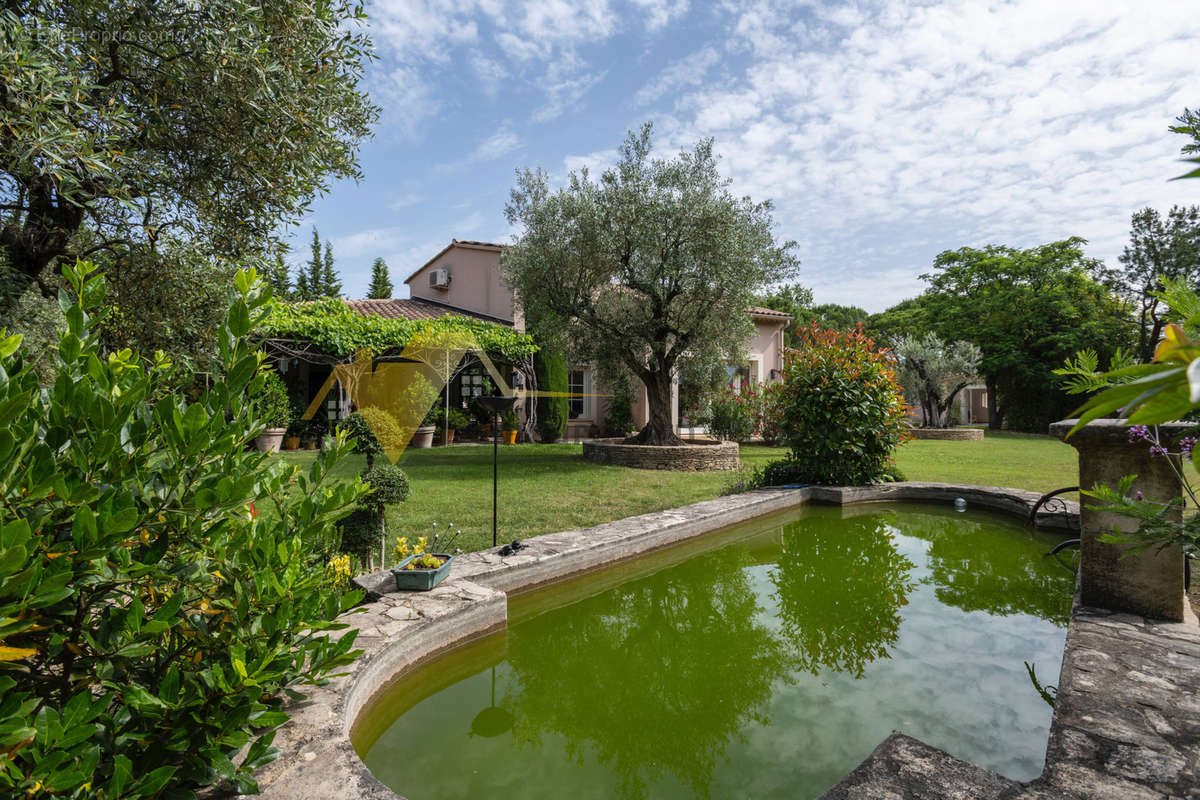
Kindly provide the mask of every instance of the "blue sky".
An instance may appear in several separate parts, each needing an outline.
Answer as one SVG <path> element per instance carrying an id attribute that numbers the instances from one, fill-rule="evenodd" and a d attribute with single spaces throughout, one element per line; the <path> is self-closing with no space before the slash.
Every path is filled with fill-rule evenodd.
<path id="1" fill-rule="evenodd" d="M 1089 253 L 1114 263 L 1128 235 L 1130 214 L 1142 207 L 1200 202 L 1200 182 L 1167 182 L 1182 171 L 1178 151 L 1184 139 L 1165 130 L 1185 107 L 1200 107 L 1200 17 L 1195 0 L 1039 0 L 985 3 L 972 0 L 705 3 L 686 0 L 452 0 L 448 2 L 377 0 L 367 6 L 378 59 L 369 66 L 367 88 L 383 113 L 374 138 L 361 148 L 364 181 L 336 183 L 295 233 L 295 262 L 304 260 L 313 223 L 332 242 L 347 296 L 364 297 L 374 257 L 386 258 L 396 285 L 454 238 L 510 241 L 503 210 L 517 167 L 542 165 L 557 181 L 582 164 L 603 169 L 627 131 L 651 120 L 663 155 L 710 135 L 737 192 L 775 201 L 778 238 L 797 240 L 802 283 L 813 288 L 818 302 L 853 303 L 875 312 L 922 290 L 918 276 L 941 250 L 992 243 L 1028 246 L 1076 234 L 1089 239 Z"/>

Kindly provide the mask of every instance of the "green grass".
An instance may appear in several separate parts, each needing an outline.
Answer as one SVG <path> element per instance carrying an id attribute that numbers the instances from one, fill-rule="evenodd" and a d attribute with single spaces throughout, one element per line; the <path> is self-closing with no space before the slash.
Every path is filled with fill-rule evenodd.
<path id="1" fill-rule="evenodd" d="M 587 527 L 634 515 L 671 508 L 716 497 L 732 479 L 731 473 L 679 473 L 597 465 L 581 460 L 579 444 L 505 446 L 499 449 L 499 537 L 502 542 L 563 530 Z M 473 551 L 491 546 L 492 506 L 492 451 L 489 446 L 407 449 L 400 462 L 412 484 L 412 498 L 389 511 L 390 536 L 414 537 L 430 534 L 436 521 L 440 530 L 451 524 L 464 532 L 454 546 Z M 1077 483 L 1076 450 L 1048 436 L 989 432 L 982 442 L 911 441 L 898 450 L 896 462 L 909 480 L 1005 486 L 1043 492 Z M 786 455 L 785 449 L 750 445 L 742 447 L 742 463 L 749 468 Z M 338 465 L 335 475 L 350 478 L 363 469 L 364 459 L 353 455 Z M 312 463 L 313 453 L 288 453 L 284 457 L 299 463 Z"/>
<path id="2" fill-rule="evenodd" d="M 945 482 L 1008 487 L 1043 492 L 1078 484 L 1077 450 L 1053 437 L 1042 435 L 987 431 L 984 440 L 975 442 L 959 441 L 914 440 L 902 445 L 896 456 L 897 464 L 908 480 Z"/>

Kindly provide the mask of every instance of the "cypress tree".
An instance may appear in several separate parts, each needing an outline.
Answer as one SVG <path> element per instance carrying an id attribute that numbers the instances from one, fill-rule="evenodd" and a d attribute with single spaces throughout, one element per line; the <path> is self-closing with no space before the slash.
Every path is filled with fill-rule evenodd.
<path id="1" fill-rule="evenodd" d="M 274 291 L 276 298 L 283 300 L 291 299 L 291 288 L 289 272 L 282 254 L 276 254 L 275 263 L 265 269 L 265 278 Z"/>
<path id="2" fill-rule="evenodd" d="M 390 299 L 394 288 L 390 278 L 388 268 L 385 261 L 381 258 L 375 258 L 372 270 L 372 277 L 369 289 L 368 297 L 372 299 Z"/>
<path id="3" fill-rule="evenodd" d="M 566 356 L 561 348 L 547 345 L 543 343 L 533 357 L 533 364 L 537 380 L 537 390 L 564 393 L 568 392 L 568 373 Z M 565 396 L 537 398 L 537 429 L 543 443 L 551 443 L 558 440 L 565 434 L 569 413 L 569 399 Z"/>
<path id="4" fill-rule="evenodd" d="M 311 256 L 306 266 L 301 273 L 305 278 L 304 284 L 305 294 L 299 299 L 308 300 L 316 299 L 322 296 L 324 287 L 323 278 L 324 265 L 322 259 L 320 238 L 317 230 L 314 226 L 311 247 Z"/>
<path id="5" fill-rule="evenodd" d="M 323 265 L 321 276 L 321 296 L 333 298 L 341 297 L 342 285 L 334 266 L 334 261 L 331 244 L 326 240 L 325 245 Z"/>

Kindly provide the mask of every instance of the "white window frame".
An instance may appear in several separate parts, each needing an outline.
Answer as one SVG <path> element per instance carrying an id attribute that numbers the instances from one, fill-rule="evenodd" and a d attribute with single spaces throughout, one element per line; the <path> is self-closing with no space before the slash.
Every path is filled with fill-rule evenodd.
<path id="1" fill-rule="evenodd" d="M 580 372 L 582 376 L 582 382 L 580 391 L 583 397 L 578 398 L 581 402 L 581 415 L 571 419 L 568 412 L 568 423 L 594 422 L 594 410 L 592 400 L 592 376 L 590 367 L 568 365 L 568 391 L 572 393 L 570 378 L 571 372 Z M 568 400 L 577 399 L 572 397 Z"/>

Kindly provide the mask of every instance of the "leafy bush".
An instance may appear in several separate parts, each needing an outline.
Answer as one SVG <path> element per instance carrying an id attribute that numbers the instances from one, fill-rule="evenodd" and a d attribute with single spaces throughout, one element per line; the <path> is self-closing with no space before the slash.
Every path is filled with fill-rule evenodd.
<path id="1" fill-rule="evenodd" d="M 635 429 L 632 411 L 632 403 L 631 392 L 628 386 L 624 385 L 614 392 L 608 404 L 604 421 L 604 427 L 610 435 L 625 436 Z"/>
<path id="2" fill-rule="evenodd" d="M 57 380 L 43 390 L 15 336 L 0 340 L 0 660 L 0 794 L 7 796 L 183 797 L 214 783 L 245 793 L 256 790 L 251 771 L 275 758 L 274 730 L 287 720 L 280 695 L 348 663 L 355 657 L 353 631 L 334 641 L 322 634 L 345 627 L 332 621 L 360 598 L 331 590 L 323 572 L 336 522 L 365 491 L 361 485 L 327 480 L 345 445 L 337 440 L 308 470 L 245 448 L 264 426 L 245 398 L 260 395 L 268 373 L 246 336 L 267 312 L 272 297 L 253 271 L 238 274 L 231 308 L 219 332 L 215 381 L 193 403 L 161 390 L 172 370 L 163 358 L 144 364 L 128 350 L 101 357 L 98 329 L 105 286 L 90 263 L 64 268 L 69 290 L 58 297 L 68 322 L 55 353 Z"/>
<path id="3" fill-rule="evenodd" d="M 341 550 L 367 561 L 380 547 L 386 532 L 386 506 L 406 501 L 411 492 L 410 483 L 405 472 L 400 468 L 390 464 L 376 464 L 363 473 L 362 479 L 369 491 L 359 500 L 358 507 L 341 522 Z"/>
<path id="4" fill-rule="evenodd" d="M 748 440 L 755 432 L 759 406 L 757 394 L 750 387 L 746 387 L 739 393 L 727 384 L 718 390 L 709 400 L 709 429 L 712 434 L 723 440 L 740 442 Z"/>
<path id="5" fill-rule="evenodd" d="M 386 450 L 397 450 L 405 444 L 402 430 L 394 417 L 384 410 L 369 406 L 352 413 L 338 423 L 338 428 L 354 441 L 354 452 L 366 455 L 368 470 L 373 466 L 375 457 L 384 454 Z"/>
<path id="6" fill-rule="evenodd" d="M 253 411 L 262 421 L 267 429 L 287 428 L 292 420 L 292 408 L 286 385 L 274 370 L 264 368 L 262 384 L 253 392 L 251 402 Z"/>
<path id="7" fill-rule="evenodd" d="M 765 445 L 774 446 L 781 442 L 783 431 L 783 384 L 777 382 L 761 385 L 759 391 L 758 431 Z"/>
<path id="8" fill-rule="evenodd" d="M 502 430 L 507 431 L 515 431 L 519 429 L 520 425 L 520 415 L 515 411 L 504 412 L 501 417 L 502 423 Z"/>
<path id="9" fill-rule="evenodd" d="M 565 433 L 569 415 L 569 398 L 564 395 L 568 392 L 568 373 L 566 355 L 560 348 L 543 347 L 532 357 L 538 389 L 542 391 L 562 393 L 564 396 L 548 397 L 538 397 L 536 409 L 538 434 L 542 442 L 552 443 L 561 438 Z"/>
<path id="10" fill-rule="evenodd" d="M 444 417 L 445 422 L 450 429 L 455 430 L 465 429 L 469 425 L 471 421 L 465 412 L 460 409 L 452 407 L 446 410 Z"/>
<path id="11" fill-rule="evenodd" d="M 815 326 L 799 331 L 795 349 L 786 351 L 781 402 L 783 413 L 782 434 L 790 449 L 788 468 L 799 482 L 833 485 L 858 485 L 883 480 L 895 449 L 907 436 L 906 411 L 890 354 L 876 347 L 859 327 L 849 332 L 827 331 Z"/>

